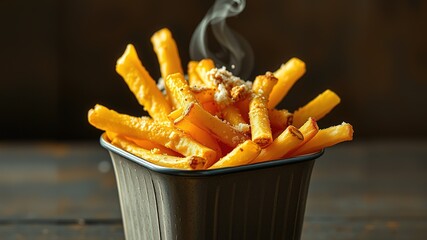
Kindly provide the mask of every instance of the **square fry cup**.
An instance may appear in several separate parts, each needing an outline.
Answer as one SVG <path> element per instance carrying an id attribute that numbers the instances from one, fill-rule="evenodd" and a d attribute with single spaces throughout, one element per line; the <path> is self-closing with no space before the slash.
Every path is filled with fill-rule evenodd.
<path id="1" fill-rule="evenodd" d="M 208 170 L 184 170 L 162 167 L 151 163 L 111 144 L 105 133 L 100 140 L 101 145 L 109 151 L 114 167 L 118 188 L 125 235 L 127 240 L 154 239 L 270 239 L 300 239 L 304 217 L 307 196 L 312 169 L 316 159 L 322 155 L 323 151 L 297 157 L 234 167 L 223 168 Z"/>

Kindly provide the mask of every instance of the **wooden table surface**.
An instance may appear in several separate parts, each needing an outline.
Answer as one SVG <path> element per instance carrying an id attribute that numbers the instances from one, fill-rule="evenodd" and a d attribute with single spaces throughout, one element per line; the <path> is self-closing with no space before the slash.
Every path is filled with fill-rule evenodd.
<path id="1" fill-rule="evenodd" d="M 378 140 L 369 140 L 342 144 L 326 150 L 325 154 L 317 160 L 313 170 L 307 203 L 302 239 L 427 239 L 427 140 L 404 141 Z M 12 143 L 2 142 L 0 146 L 0 240 L 17 239 L 112 239 L 124 239 L 120 210 L 114 174 L 108 153 L 95 142 L 50 143 L 30 142 L 18 142 Z"/>

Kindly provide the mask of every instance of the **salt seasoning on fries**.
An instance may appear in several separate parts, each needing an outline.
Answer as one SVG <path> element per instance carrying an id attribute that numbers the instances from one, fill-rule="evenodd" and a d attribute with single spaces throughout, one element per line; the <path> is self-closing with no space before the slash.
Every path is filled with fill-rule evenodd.
<path id="1" fill-rule="evenodd" d="M 89 110 L 88 117 L 89 122 L 94 126 L 102 130 L 110 131 L 127 136 L 138 139 L 140 138 L 149 140 L 162 145 L 186 156 L 196 156 L 204 158 L 208 163 L 209 167 L 216 159 L 216 153 L 211 149 L 204 146 L 180 131 L 169 126 L 158 123 L 147 117 L 135 117 L 118 113 L 105 107 L 97 104 L 93 109 Z"/>
<path id="2" fill-rule="evenodd" d="M 133 45 L 129 44 L 124 53 L 117 62 L 116 71 L 121 75 L 140 104 L 148 112 L 149 116 L 137 117 L 119 113 L 100 105 L 95 105 L 88 113 L 88 121 L 95 127 L 105 131 L 108 139 L 114 145 L 149 162 L 164 167 L 191 170 L 213 169 L 238 166 L 276 160 L 316 152 L 344 141 L 353 140 L 353 127 L 347 123 L 318 130 L 318 121 L 331 111 L 341 100 L 332 90 L 327 90 L 295 112 L 290 112 L 286 109 L 275 109 L 279 102 L 283 99 L 294 84 L 305 72 L 305 63 L 299 59 L 292 58 L 280 67 L 276 72 L 258 76 L 253 82 L 245 81 L 232 74 L 223 67 L 217 68 L 211 59 L 202 59 L 198 61 L 190 61 L 187 65 L 188 80 L 185 78 L 176 44 L 170 31 L 165 28 L 153 34 L 151 41 L 159 62 L 161 75 L 165 85 L 166 93 L 161 92 L 152 78 L 142 64 Z"/>
<path id="3" fill-rule="evenodd" d="M 269 96 L 275 84 L 277 83 L 278 79 L 273 76 L 273 74 L 268 72 L 264 75 L 257 76 L 255 80 L 252 88 L 253 94 L 252 98 L 249 104 L 249 116 L 251 127 L 252 142 L 253 141 L 258 144 L 261 148 L 265 148 L 267 146 L 273 141 L 271 128 L 267 106 Z"/>

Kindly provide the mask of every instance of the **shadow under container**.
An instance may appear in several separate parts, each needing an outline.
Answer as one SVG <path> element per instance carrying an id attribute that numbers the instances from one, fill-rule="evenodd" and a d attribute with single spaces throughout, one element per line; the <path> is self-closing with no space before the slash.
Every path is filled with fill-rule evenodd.
<path id="1" fill-rule="evenodd" d="M 286 159 L 236 167 L 211 170 L 180 170 L 160 167 L 144 160 L 110 144 L 103 134 L 101 138 L 101 145 L 109 151 L 113 162 L 118 189 L 126 240 L 157 239 L 200 240 L 219 239 L 261 239 L 300 239 L 304 217 L 307 196 L 312 169 L 316 158 L 322 155 L 323 151 L 317 153 Z"/>

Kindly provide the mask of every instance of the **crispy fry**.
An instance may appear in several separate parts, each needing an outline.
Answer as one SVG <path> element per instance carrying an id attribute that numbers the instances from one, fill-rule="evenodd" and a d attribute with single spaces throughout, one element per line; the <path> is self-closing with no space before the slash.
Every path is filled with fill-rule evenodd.
<path id="1" fill-rule="evenodd" d="M 185 80 L 184 76 L 180 73 L 175 73 L 167 76 L 165 80 L 165 85 L 169 91 L 169 95 L 171 102 L 175 108 L 176 109 L 181 107 L 185 107 L 188 103 L 193 102 L 197 103 L 197 100 L 191 91 L 187 81 Z"/>
<path id="2" fill-rule="evenodd" d="M 160 67 L 162 78 L 165 79 L 169 74 L 178 73 L 184 74 L 181 64 L 181 62 L 175 40 L 173 38 L 171 33 L 168 28 L 164 28 L 156 32 L 155 32 L 151 38 L 152 45 L 157 56 Z"/>
<path id="3" fill-rule="evenodd" d="M 313 117 L 318 121 L 331 111 L 334 107 L 340 103 L 340 97 L 332 91 L 328 89 L 309 102 L 309 103 L 295 111 L 294 114 L 293 124 L 298 127 L 302 125 L 309 117 Z"/>
<path id="4" fill-rule="evenodd" d="M 269 120 L 267 104 L 267 100 L 271 91 L 278 80 L 270 73 L 263 75 L 257 76 L 253 84 L 253 89 L 254 95 L 251 100 L 249 104 L 249 119 L 251 127 L 252 141 L 256 142 L 260 147 L 264 148 L 270 144 L 273 140 L 272 137 L 272 133 Z"/>
<path id="5" fill-rule="evenodd" d="M 141 139 L 146 139 L 164 146 L 173 150 L 185 156 L 198 156 L 204 158 L 209 164 L 216 160 L 216 153 L 211 149 L 201 144 L 182 132 L 174 128 L 158 123 L 147 117 L 140 117 L 140 118 L 118 113 L 105 107 L 97 104 L 93 109 L 89 110 L 88 115 L 88 120 L 93 126 L 102 130 L 115 132 L 132 138 Z"/>
<path id="6" fill-rule="evenodd" d="M 274 87 L 269 97 L 268 107 L 271 109 L 275 108 L 282 100 L 286 96 L 288 92 L 298 79 L 304 74 L 306 70 L 304 62 L 297 58 L 292 58 L 284 64 L 282 64 L 280 68 L 273 74 L 279 79 L 277 84 Z"/>
<path id="7" fill-rule="evenodd" d="M 168 117 L 167 117 L 171 110 L 170 106 L 158 88 L 155 82 L 141 63 L 138 57 L 135 49 L 133 45 L 129 44 L 124 53 L 118 60 L 116 66 L 116 70 L 123 78 L 139 102 L 154 120 L 166 122 L 168 121 Z"/>
<path id="8" fill-rule="evenodd" d="M 203 158 L 195 156 L 183 157 L 179 157 L 171 156 L 164 154 L 153 153 L 152 151 L 146 149 L 141 147 L 130 141 L 120 137 L 115 137 L 111 143 L 116 146 L 125 150 L 126 151 L 154 164 L 165 167 L 183 169 L 193 170 L 197 170 L 206 169 L 206 160 Z"/>
<path id="9" fill-rule="evenodd" d="M 222 121 L 218 118 L 212 115 L 205 110 L 197 104 L 190 103 L 184 111 L 182 116 L 175 120 L 175 124 L 182 119 L 187 119 L 194 124 L 202 129 L 203 129 L 211 134 L 220 141 L 228 145 L 229 146 L 234 147 L 248 139 L 248 137 L 228 124 Z"/>
<path id="10" fill-rule="evenodd" d="M 250 132 L 250 126 L 244 119 L 240 113 L 239 109 L 233 105 L 230 105 L 222 109 L 222 118 L 229 123 L 235 128 L 244 133 L 249 134 Z"/>
<path id="11" fill-rule="evenodd" d="M 351 124 L 347 123 L 343 123 L 340 125 L 334 126 L 324 129 L 319 130 L 318 132 L 312 139 L 290 154 L 289 157 L 301 155 L 315 152 L 319 151 L 324 148 L 326 148 L 345 141 L 349 141 L 353 139 L 353 128 Z"/>
<path id="12" fill-rule="evenodd" d="M 209 88 L 199 88 L 195 87 L 190 89 L 192 90 L 192 91 L 197 100 L 201 105 L 204 109 L 213 115 L 217 115 L 218 114 L 220 110 L 220 106 L 215 102 L 214 97 L 215 93 L 215 89 Z"/>
<path id="13" fill-rule="evenodd" d="M 213 150 L 217 153 L 217 158 L 221 157 L 222 156 L 222 152 L 221 148 L 215 138 L 210 135 L 209 133 L 195 125 L 191 122 L 186 119 L 182 119 L 183 109 L 184 108 L 180 108 L 170 113 L 172 114 L 169 115 L 171 121 L 175 122 L 175 126 L 189 135 L 195 140 L 207 147 Z M 179 120 L 175 121 L 175 120 L 179 118 L 181 118 Z"/>
<path id="14" fill-rule="evenodd" d="M 213 60 L 209 59 L 202 59 L 198 64 L 196 68 L 196 72 L 197 72 L 201 80 L 203 81 L 204 85 L 210 88 L 214 88 L 216 87 L 214 83 L 210 80 L 207 73 L 212 69 L 215 68 L 215 64 L 214 64 Z"/>
<path id="15" fill-rule="evenodd" d="M 269 99 L 269 96 L 274 88 L 275 85 L 277 84 L 278 80 L 271 72 L 267 72 L 265 75 L 261 75 L 257 76 L 254 82 L 253 81 L 252 89 L 255 93 L 261 95 L 267 99 Z"/>
<path id="16" fill-rule="evenodd" d="M 145 139 L 140 139 L 132 138 L 122 135 L 121 137 L 119 134 L 111 132 L 112 131 L 106 131 L 107 136 L 110 141 L 110 142 L 117 137 L 125 138 L 126 139 L 145 149 L 152 151 L 153 153 L 162 154 L 166 154 L 172 156 L 181 157 L 182 155 L 174 151 L 159 144 L 150 141 Z"/>
<path id="17" fill-rule="evenodd" d="M 191 90 L 196 98 L 198 102 L 202 104 L 208 102 L 212 102 L 214 101 L 215 89 L 211 88 L 206 88 L 192 87 Z"/>
<path id="18" fill-rule="evenodd" d="M 204 84 L 202 80 L 199 76 L 196 70 L 197 66 L 199 62 L 197 61 L 190 61 L 187 66 L 188 81 L 191 88 L 192 87 L 199 88 L 203 88 L 204 86 Z"/>
<path id="19" fill-rule="evenodd" d="M 300 142 L 298 146 L 294 147 L 294 149 L 290 149 L 282 158 L 286 158 L 288 154 L 289 155 L 290 155 L 294 152 L 300 147 L 302 146 L 309 141 L 318 133 L 319 129 L 319 128 L 316 121 L 312 118 L 310 117 L 303 126 L 300 127 L 299 130 L 302 134 L 304 138 L 302 142 Z"/>
<path id="20" fill-rule="evenodd" d="M 304 140 L 303 134 L 294 126 L 290 125 L 267 147 L 263 149 L 258 156 L 252 163 L 257 163 L 280 158 L 288 152 L 294 149 Z"/>
<path id="21" fill-rule="evenodd" d="M 239 110 L 242 116 L 245 120 L 247 122 L 249 122 L 249 106 L 251 99 L 251 97 L 246 97 L 248 98 L 241 100 L 243 101 L 239 101 L 234 104 Z"/>
<path id="22" fill-rule="evenodd" d="M 293 114 L 286 110 L 285 109 L 281 110 L 273 109 L 269 109 L 268 111 L 270 123 L 272 128 L 283 131 L 288 126 L 292 124 L 293 116 Z"/>
<path id="23" fill-rule="evenodd" d="M 133 45 L 129 44 L 124 53 L 117 61 L 116 70 L 122 77 L 139 102 L 151 117 L 136 117 L 118 113 L 98 104 L 88 112 L 88 122 L 95 127 L 105 131 L 108 139 L 117 146 L 133 154 L 160 166 L 184 169 L 210 169 L 236 166 L 285 158 L 318 151 L 324 148 L 353 138 L 353 127 L 347 123 L 320 130 L 316 122 L 327 114 L 340 102 L 340 98 L 331 90 L 327 90 L 302 107 L 291 113 L 284 109 L 279 111 L 276 107 L 296 82 L 305 72 L 305 63 L 297 58 L 292 58 L 282 65 L 276 72 L 258 76 L 254 82 L 245 81 L 226 70 L 226 66 L 216 66 L 214 61 L 208 58 L 197 61 L 189 61 L 187 65 L 188 78 L 185 79 L 176 43 L 167 27 L 152 34 L 151 41 L 159 63 L 162 78 L 156 83 L 142 64 Z M 162 94 L 163 86 L 166 91 Z"/>
<path id="24" fill-rule="evenodd" d="M 250 162 L 257 157 L 261 150 L 261 149 L 257 144 L 250 140 L 246 140 L 246 141 L 242 143 L 237 146 L 225 156 L 223 157 L 213 165 L 208 169 L 211 169 L 238 166 L 246 164 Z"/>
<path id="25" fill-rule="evenodd" d="M 268 116 L 268 110 L 266 106 L 266 99 L 259 95 L 255 95 L 250 102 L 249 120 L 251 128 L 251 132 L 252 140 L 263 148 L 269 145 L 273 141 L 272 137 L 272 133 Z"/>

